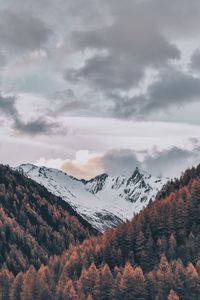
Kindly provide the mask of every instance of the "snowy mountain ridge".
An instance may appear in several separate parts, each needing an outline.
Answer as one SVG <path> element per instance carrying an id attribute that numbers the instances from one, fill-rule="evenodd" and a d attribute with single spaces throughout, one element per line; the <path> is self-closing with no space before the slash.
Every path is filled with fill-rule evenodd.
<path id="1" fill-rule="evenodd" d="M 114 227 L 118 224 L 132 218 L 135 213 L 139 212 L 142 208 L 148 204 L 149 200 L 154 198 L 158 192 L 167 181 L 167 178 L 157 178 L 148 173 L 137 168 L 136 168 L 131 177 L 121 176 L 112 177 L 106 174 L 99 175 L 89 180 L 80 180 L 68 175 L 60 170 L 43 167 L 39 167 L 31 164 L 23 164 L 16 168 L 16 170 L 47 188 L 52 193 L 66 201 L 83 217 L 95 228 L 102 231 L 110 227 Z"/>

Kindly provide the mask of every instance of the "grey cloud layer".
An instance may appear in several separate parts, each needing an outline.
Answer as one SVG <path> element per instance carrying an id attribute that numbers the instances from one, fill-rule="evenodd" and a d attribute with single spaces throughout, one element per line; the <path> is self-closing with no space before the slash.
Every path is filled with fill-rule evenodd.
<path id="1" fill-rule="evenodd" d="M 113 102 L 109 111 L 105 110 L 105 114 L 122 118 L 140 118 L 145 119 L 150 114 L 159 110 L 165 111 L 172 106 L 177 104 L 182 105 L 191 101 L 199 101 L 200 93 L 200 78 L 195 76 L 189 71 L 185 71 L 179 66 L 172 64 L 172 60 L 180 61 L 181 57 L 181 49 L 177 46 L 179 43 L 179 38 L 188 40 L 189 44 L 192 36 L 197 34 L 195 27 L 199 22 L 200 5 L 198 1 L 193 1 L 192 5 L 185 1 L 184 2 L 177 0 L 171 5 L 170 5 L 157 0 L 153 1 L 124 1 L 123 3 L 119 1 L 110 1 L 108 4 L 112 17 L 109 24 L 101 24 L 100 28 L 96 28 L 92 30 L 86 30 L 75 31 L 72 36 L 72 40 L 76 49 L 80 51 L 89 49 L 95 51 L 95 54 L 85 60 L 84 65 L 79 68 L 67 69 L 64 75 L 66 80 L 70 80 L 75 83 L 80 82 L 90 86 L 96 92 L 103 94 L 105 99 Z M 152 68 L 158 72 L 157 80 L 149 85 L 146 93 L 141 92 L 135 96 L 130 96 L 131 90 L 139 85 L 141 81 L 145 76 L 145 72 L 148 68 Z M 199 64 L 199 52 L 194 54 L 192 59 L 193 63 L 193 68 L 197 68 Z M 192 35 L 189 33 L 192 29 Z"/>
<path id="2" fill-rule="evenodd" d="M 191 60 L 191 68 L 199 72 L 200 72 L 200 49 L 197 49 L 193 54 Z"/>
<path id="3" fill-rule="evenodd" d="M 2 48 L 4 52 L 8 51 L 14 53 L 17 51 L 23 51 L 34 50 L 39 49 L 45 45 L 52 33 L 52 32 L 44 22 L 38 17 L 33 15 L 29 12 L 24 12 L 18 13 L 6 10 L 0 12 L 0 39 L 1 43 L 0 48 Z"/>
<path id="4" fill-rule="evenodd" d="M 190 103 L 194 101 L 198 102 L 200 98 L 200 78 L 176 69 L 175 67 L 167 67 L 162 70 L 157 78 L 148 88 L 145 94 L 141 94 L 133 97 L 126 97 L 114 96 L 115 106 L 113 110 L 113 116 L 124 118 L 129 118 L 133 116 L 140 118 L 145 118 L 149 113 L 175 106 L 175 107 Z"/>
<path id="5" fill-rule="evenodd" d="M 151 173 L 157 176 L 164 176 L 169 177 L 174 176 L 179 176 L 186 168 L 190 167 L 195 166 L 197 161 L 199 161 L 200 157 L 199 153 L 200 147 L 195 147 L 191 150 L 187 150 L 176 147 L 162 151 L 158 151 L 153 154 L 155 155 L 147 155 L 144 161 L 144 168 L 150 172 Z"/>
<path id="6" fill-rule="evenodd" d="M 35 135 L 41 134 L 46 135 L 53 134 L 57 134 L 63 130 L 60 130 L 60 126 L 58 123 L 54 122 L 49 122 L 47 121 L 43 118 L 37 118 L 37 119 L 26 122 L 24 122 L 18 118 L 16 118 L 13 126 L 15 130 L 16 131 L 22 134 Z"/>
<path id="7" fill-rule="evenodd" d="M 5 115 L 9 117 L 17 115 L 17 111 L 15 105 L 16 97 L 12 96 L 4 96 L 0 91 L 0 113 Z"/>
<path id="8" fill-rule="evenodd" d="M 8 0 L 0 2 L 0 89 L 17 93 L 38 94 L 48 99 L 46 107 L 43 112 L 42 116 L 36 115 L 37 125 L 32 120 L 30 125 L 18 120 L 15 124 L 16 129 L 26 132 L 39 132 L 39 127 L 43 133 L 49 124 L 52 131 L 53 126 L 47 122 L 46 115 L 58 117 L 65 114 L 74 114 L 78 116 L 97 116 L 144 120 L 160 111 L 165 112 L 167 121 L 168 109 L 176 105 L 185 105 L 190 101 L 199 102 L 200 96 L 200 53 L 196 50 L 191 58 L 191 64 L 184 69 L 183 55 L 188 45 L 196 47 L 195 41 L 197 40 L 200 23 L 200 2 L 196 0 L 190 2 L 186 0 L 174 0 L 172 4 L 158 0 L 147 1 L 89 0 L 86 4 L 84 0 L 69 1 L 59 0 L 43 0 L 34 2 L 29 0 Z M 147 80 L 146 75 L 149 70 L 156 73 L 156 81 L 153 74 Z M 71 90 L 73 94 L 62 92 Z M 182 121 L 188 122 L 184 115 Z M 39 111 L 41 105 L 37 103 Z"/>
<path id="9" fill-rule="evenodd" d="M 165 37 L 153 19 L 149 19 L 142 10 L 136 6 L 129 12 L 129 4 L 116 18 L 111 25 L 91 31 L 81 31 L 73 33 L 73 41 L 79 49 L 94 49 L 100 52 L 106 50 L 105 54 L 98 53 L 85 61 L 85 65 L 81 68 L 72 72 L 73 78 L 85 80 L 102 89 L 111 91 L 116 89 L 120 89 L 126 91 L 136 85 L 143 76 L 146 68 L 151 67 L 158 67 L 166 62 L 170 59 L 180 59 L 180 50 Z"/>
<path id="10" fill-rule="evenodd" d="M 15 96 L 3 95 L 0 91 L 0 114 L 6 117 L 10 120 L 12 121 L 12 128 L 17 132 L 21 134 L 35 135 L 40 134 L 51 134 L 55 132 L 53 131 L 57 131 L 54 133 L 58 134 L 60 129 L 61 129 L 58 123 L 54 122 L 49 122 L 43 118 L 41 117 L 36 118 L 27 122 L 24 122 L 21 118 L 19 113 L 16 107 L 16 103 L 17 99 Z"/>

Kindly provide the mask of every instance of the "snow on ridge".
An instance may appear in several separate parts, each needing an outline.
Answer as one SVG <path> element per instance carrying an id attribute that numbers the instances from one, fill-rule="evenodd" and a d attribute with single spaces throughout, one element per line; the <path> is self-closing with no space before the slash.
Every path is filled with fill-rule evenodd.
<path id="1" fill-rule="evenodd" d="M 110 227 L 114 227 L 121 222 L 131 219 L 135 213 L 139 212 L 143 207 L 147 205 L 150 199 L 155 197 L 158 192 L 162 187 L 166 183 L 167 179 L 156 178 L 145 171 L 142 171 L 137 168 L 129 178 L 125 176 L 119 176 L 113 177 L 106 174 L 102 174 L 89 180 L 80 180 L 68 175 L 60 170 L 43 167 L 39 167 L 31 164 L 23 164 L 16 168 L 15 169 L 35 181 L 44 186 L 52 193 L 66 201 L 83 217 L 94 227 L 100 231 L 103 231 Z"/>

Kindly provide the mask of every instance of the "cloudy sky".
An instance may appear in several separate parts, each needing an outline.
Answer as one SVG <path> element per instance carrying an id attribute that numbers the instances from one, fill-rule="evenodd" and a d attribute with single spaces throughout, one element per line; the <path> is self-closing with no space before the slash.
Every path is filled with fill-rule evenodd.
<path id="1" fill-rule="evenodd" d="M 176 0 L 172 2 L 159 0 L 56 0 L 0 0 L 0 154 L 1 162 L 13 166 L 28 162 L 62 169 L 74 176 L 88 178 L 103 172 L 111 174 L 131 174 L 136 165 L 160 176 L 176 176 L 189 166 L 198 164 L 200 160 L 200 6 L 200 0 Z"/>

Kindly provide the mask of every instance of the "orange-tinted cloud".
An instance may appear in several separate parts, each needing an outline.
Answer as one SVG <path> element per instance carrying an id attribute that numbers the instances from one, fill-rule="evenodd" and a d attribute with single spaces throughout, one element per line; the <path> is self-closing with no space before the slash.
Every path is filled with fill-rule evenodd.
<path id="1" fill-rule="evenodd" d="M 82 163 L 81 163 L 74 161 L 66 161 L 61 165 L 61 169 L 67 173 L 68 174 L 73 176 L 77 178 L 80 178 L 89 179 L 95 176 L 104 172 L 105 171 L 103 166 L 102 163 L 102 158 L 101 156 L 98 156 L 90 158 L 88 160 Z"/>

